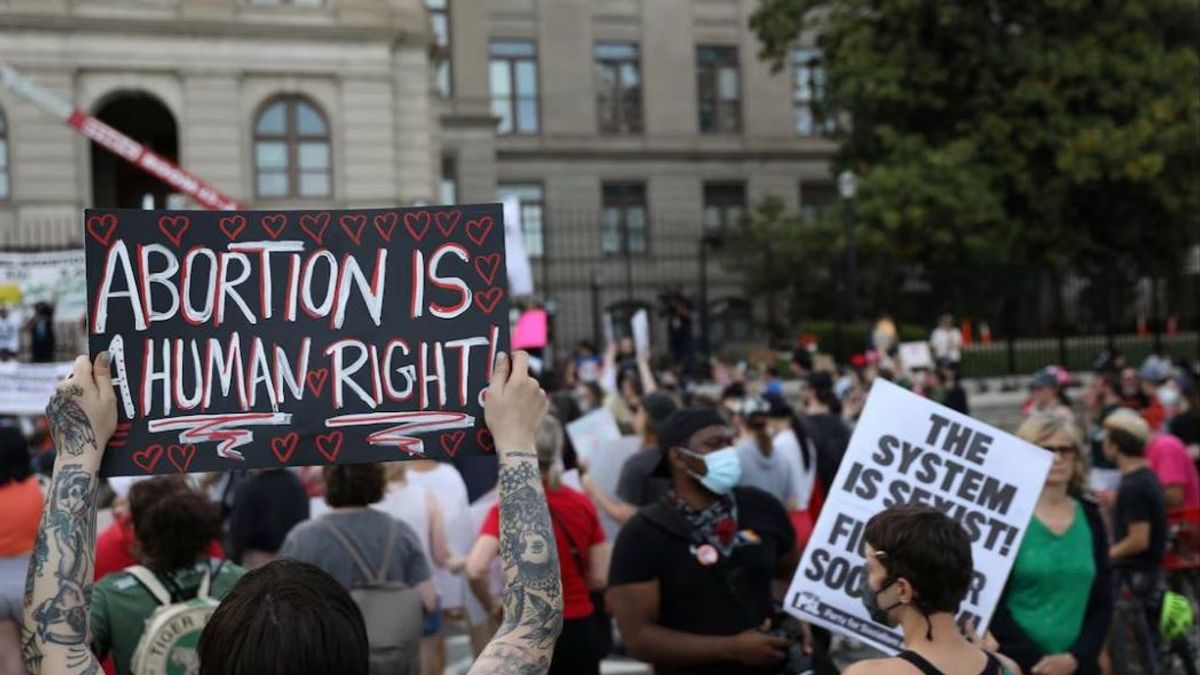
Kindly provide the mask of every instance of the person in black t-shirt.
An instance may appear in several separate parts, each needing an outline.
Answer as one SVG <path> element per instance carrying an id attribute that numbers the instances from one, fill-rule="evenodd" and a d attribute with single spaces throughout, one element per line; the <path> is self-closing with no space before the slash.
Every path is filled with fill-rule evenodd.
<path id="1" fill-rule="evenodd" d="M 1150 434 L 1149 426 L 1135 411 L 1120 408 L 1108 416 L 1103 423 L 1104 434 L 1103 449 L 1106 456 L 1115 463 L 1122 475 L 1117 491 L 1114 508 L 1114 541 L 1109 553 L 1115 567 L 1153 578 L 1157 577 L 1165 554 L 1166 538 L 1166 507 L 1162 488 L 1154 473 L 1150 470 L 1144 455 L 1145 446 Z"/>
<path id="2" fill-rule="evenodd" d="M 631 655 L 654 665 L 657 675 L 745 675 L 777 672 L 789 643 L 762 630 L 773 616 L 772 579 L 790 579 L 799 558 L 793 529 L 783 506 L 770 495 L 752 488 L 738 488 L 740 465 L 730 429 L 714 409 L 690 408 L 674 412 L 662 425 L 658 436 L 673 485 L 667 496 L 640 510 L 620 531 L 613 551 L 609 581 L 609 603 Z"/>

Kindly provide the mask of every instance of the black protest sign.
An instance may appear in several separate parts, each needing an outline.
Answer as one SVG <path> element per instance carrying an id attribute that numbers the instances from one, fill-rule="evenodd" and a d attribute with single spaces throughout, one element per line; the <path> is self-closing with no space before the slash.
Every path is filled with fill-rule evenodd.
<path id="1" fill-rule="evenodd" d="M 90 352 L 110 351 L 118 404 L 119 426 L 104 458 L 104 475 L 132 475 L 386 461 L 423 457 L 445 460 L 494 451 L 483 423 L 482 400 L 496 352 L 507 350 L 509 335 L 502 210 L 495 204 L 451 207 L 272 212 L 88 210 L 85 218 Z"/>

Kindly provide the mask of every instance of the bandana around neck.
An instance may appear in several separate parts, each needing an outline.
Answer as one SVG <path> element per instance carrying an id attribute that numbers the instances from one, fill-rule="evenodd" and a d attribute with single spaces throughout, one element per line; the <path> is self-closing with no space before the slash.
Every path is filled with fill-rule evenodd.
<path id="1" fill-rule="evenodd" d="M 728 557 L 737 545 L 737 512 L 736 503 L 732 495 L 723 495 L 711 505 L 701 510 L 694 509 L 673 490 L 669 495 L 669 501 L 681 514 L 692 527 L 692 539 L 698 544 L 709 544 L 718 550 L 723 557 Z"/>

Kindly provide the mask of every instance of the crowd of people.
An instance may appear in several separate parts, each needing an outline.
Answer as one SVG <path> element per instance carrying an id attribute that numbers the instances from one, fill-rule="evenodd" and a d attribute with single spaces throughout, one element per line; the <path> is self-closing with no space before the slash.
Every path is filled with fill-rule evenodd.
<path id="1" fill-rule="evenodd" d="M 240 474 L 100 480 L 96 471 L 116 414 L 107 362 L 80 360 L 47 408 L 48 450 L 35 454 L 16 425 L 0 426 L 0 673 L 53 672 L 153 673 L 182 617 L 193 617 L 197 641 L 167 652 L 181 672 L 232 673 L 312 672 L 441 674 L 447 666 L 447 634 L 469 633 L 477 672 L 599 673 L 602 659 L 617 651 L 652 665 L 656 674 L 837 672 L 832 635 L 781 612 L 780 602 L 841 463 L 872 381 L 883 377 L 965 412 L 967 395 L 957 377 L 956 341 L 936 335 L 938 366 L 911 373 L 886 355 L 863 354 L 840 369 L 801 347 L 784 364 L 717 370 L 718 387 L 695 387 L 681 370 L 656 369 L 628 338 L 600 350 L 582 343 L 557 378 L 530 375 L 524 353 L 498 363 L 485 408 L 500 460 L 494 488 L 476 491 L 455 465 L 430 461 L 254 471 Z M 1079 407 L 1068 398 L 1071 374 L 1052 366 L 1033 375 L 1018 436 L 1053 453 L 1055 458 L 988 635 L 962 635 L 954 621 L 972 571 L 970 545 L 961 527 L 931 508 L 897 507 L 879 514 L 865 529 L 866 585 L 859 593 L 873 620 L 903 630 L 907 651 L 892 659 L 861 661 L 844 672 L 1061 675 L 1110 672 L 1114 605 L 1124 596 L 1136 596 L 1155 655 L 1173 639 L 1160 620 L 1170 581 L 1163 571 L 1173 519 L 1200 512 L 1200 402 L 1190 375 L 1160 359 L 1134 370 L 1113 356 L 1099 363 Z M 565 426 L 600 408 L 609 411 L 621 430 L 622 460 L 613 468 L 602 446 L 586 455 L 575 448 Z"/>

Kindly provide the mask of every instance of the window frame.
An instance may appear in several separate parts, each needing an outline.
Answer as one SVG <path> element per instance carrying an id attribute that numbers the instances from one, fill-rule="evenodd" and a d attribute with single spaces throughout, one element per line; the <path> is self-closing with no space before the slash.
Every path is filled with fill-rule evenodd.
<path id="1" fill-rule="evenodd" d="M 491 74 L 493 64 L 498 61 L 505 62 L 510 84 L 510 91 L 507 98 L 507 105 L 512 127 L 506 132 L 500 131 L 497 125 L 497 136 L 536 136 L 541 134 L 543 126 L 542 112 L 540 97 L 542 89 L 539 46 L 537 40 L 522 38 L 492 38 L 489 42 L 488 78 L 488 103 L 494 107 L 497 97 L 492 87 Z M 533 62 L 536 91 L 533 96 L 523 95 L 518 91 L 517 76 L 518 64 L 525 61 Z M 535 105 L 535 129 L 531 131 L 521 131 L 518 118 L 519 102 L 531 99 Z M 529 44 L 532 48 L 532 54 L 521 56 L 497 55 L 492 52 L 496 44 L 519 44 Z"/>
<path id="2" fill-rule="evenodd" d="M 501 181 L 497 186 L 497 199 L 500 199 L 500 191 L 506 189 L 513 190 L 521 188 L 533 188 L 537 190 L 539 196 L 537 200 L 519 199 L 522 233 L 524 240 L 526 253 L 532 259 L 544 258 L 546 254 L 546 235 L 547 231 L 546 222 L 546 193 L 544 183 L 536 180 Z M 529 246 L 528 231 L 525 226 L 524 212 L 526 207 L 535 205 L 540 208 L 538 235 L 540 244 L 539 250 L 535 252 Z"/>
<path id="3" fill-rule="evenodd" d="M 252 151 L 254 191 L 256 200 L 326 200 L 334 198 L 334 153 L 332 128 L 329 117 L 321 106 L 307 96 L 300 94 L 278 94 L 267 99 L 258 107 L 252 121 Z M 301 143 L 320 141 L 326 144 L 328 159 L 326 169 L 328 188 L 325 195 L 302 195 L 300 187 L 301 172 L 299 158 L 299 151 Z M 260 188 L 261 168 L 259 164 L 258 147 L 261 142 L 283 142 L 287 152 L 287 189 L 284 195 L 263 195 Z M 285 107 L 284 133 L 280 135 L 262 134 L 258 129 L 261 118 L 271 107 L 282 102 Z M 318 115 L 324 126 L 325 132 L 322 136 L 300 134 L 297 113 L 300 104 L 306 104 Z"/>
<path id="4" fill-rule="evenodd" d="M 740 220 L 748 214 L 747 186 L 745 181 L 707 181 L 702 186 L 702 223 L 706 232 L 720 232 L 727 231 L 740 225 Z M 708 223 L 706 214 L 710 208 L 717 208 L 719 212 L 719 222 L 714 225 Z M 741 217 L 736 221 L 731 221 L 730 212 L 731 207 L 735 207 L 741 211 Z M 736 190 L 737 200 L 731 197 Z"/>
<path id="5" fill-rule="evenodd" d="M 827 136 L 836 131 L 836 119 L 825 106 L 828 100 L 828 84 L 823 51 L 817 47 L 794 47 L 789 58 L 789 68 L 792 79 L 792 93 L 793 131 L 798 137 L 807 138 Z M 801 109 L 807 109 L 811 130 L 807 132 L 801 130 L 797 118 Z M 805 95 L 801 96 L 798 76 L 801 68 L 808 70 L 807 91 Z M 802 55 L 809 57 L 802 61 Z"/>
<path id="6" fill-rule="evenodd" d="M 431 58 L 434 64 L 434 88 L 442 99 L 449 99 L 454 97 L 454 77 L 452 61 L 450 57 L 453 32 L 453 27 L 451 15 L 451 4 L 453 0 L 441 0 L 443 5 L 440 9 L 430 6 L 430 0 L 425 0 L 425 8 L 430 14 L 431 26 L 432 30 L 434 16 L 442 15 L 445 22 L 446 45 L 438 44 L 436 29 L 433 33 L 433 40 Z M 440 79 L 440 69 L 445 67 L 445 91 L 442 90 Z"/>
<path id="7" fill-rule="evenodd" d="M 739 49 L 737 45 L 717 44 L 696 44 L 695 55 L 698 133 L 702 135 L 723 135 L 740 134 L 744 132 L 744 85 L 742 76 Z M 731 66 L 737 77 L 737 94 L 734 121 L 731 129 L 725 129 L 723 121 L 727 118 L 722 113 L 720 90 L 720 72 Z M 705 129 L 703 116 L 704 101 L 702 81 L 707 73 L 713 78 L 713 128 Z M 733 57 L 727 60 L 701 58 L 706 54 L 720 54 Z"/>
<path id="8" fill-rule="evenodd" d="M 12 176 L 12 160 L 10 125 L 4 109 L 0 106 L 0 142 L 3 142 L 3 151 L 0 155 L 0 160 L 4 160 L 0 168 L 0 175 L 3 175 L 5 183 L 5 191 L 0 194 L 0 204 L 12 200 L 13 185 Z"/>
<path id="9" fill-rule="evenodd" d="M 650 254 L 650 217 L 646 181 L 614 181 L 601 183 L 601 251 L 603 256 L 644 256 Z M 640 207 L 643 215 L 642 250 L 634 251 L 630 246 L 629 211 L 635 207 Z M 618 224 L 618 245 L 616 250 L 609 250 L 606 246 L 604 239 L 607 227 L 606 213 L 612 208 L 618 209 L 620 216 Z M 625 192 L 610 200 L 610 195 L 619 191 Z M 628 196 L 637 194 L 637 200 Z"/>
<path id="10" fill-rule="evenodd" d="M 642 51 L 639 43 L 630 41 L 605 40 L 593 42 L 593 67 L 596 84 L 597 128 L 599 135 L 640 135 L 644 133 L 644 82 L 642 64 Z M 612 95 L 611 104 L 616 106 L 616 128 L 606 128 L 601 111 L 603 107 L 601 97 L 603 90 L 599 71 L 603 68 L 611 68 L 614 73 L 615 90 L 607 92 Z M 622 66 L 633 63 L 637 73 L 638 83 L 636 92 L 637 120 L 631 119 L 627 112 L 628 99 L 633 97 L 628 95 L 629 89 L 624 82 Z M 597 52 L 601 46 L 619 46 L 633 48 L 633 57 L 600 57 Z"/>
<path id="11" fill-rule="evenodd" d="M 449 154 L 444 154 L 441 160 L 441 180 L 439 184 L 439 201 L 449 204 L 459 204 L 460 188 L 458 178 L 458 160 L 457 156 Z M 454 193 L 452 201 L 448 202 L 444 199 L 446 190 L 447 182 Z"/>

